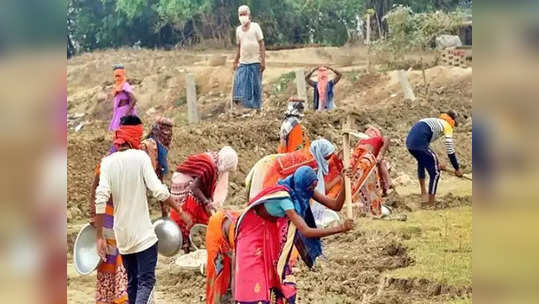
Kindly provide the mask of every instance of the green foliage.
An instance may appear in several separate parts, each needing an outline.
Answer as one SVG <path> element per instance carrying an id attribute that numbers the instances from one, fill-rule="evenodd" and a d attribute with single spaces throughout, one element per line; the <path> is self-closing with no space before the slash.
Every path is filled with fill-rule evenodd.
<path id="1" fill-rule="evenodd" d="M 81 51 L 132 45 L 139 41 L 141 47 L 152 47 L 193 46 L 204 40 L 219 41 L 223 47 L 231 46 L 235 41 L 235 28 L 239 25 L 237 9 L 242 3 L 250 6 L 253 20 L 261 25 L 267 46 L 276 45 L 305 44 L 313 43 L 325 45 L 342 45 L 351 39 L 350 35 L 358 26 L 358 17 L 364 17 L 366 13 L 375 14 L 379 20 L 396 2 L 406 4 L 418 11 L 454 8 L 459 1 L 455 0 L 407 0 L 403 1 L 381 0 L 256 0 L 68 0 L 68 39 L 72 44 L 69 49 L 77 48 Z M 432 26 L 424 29 L 425 33 L 436 32 L 435 20 L 431 20 Z M 405 31 L 409 33 L 411 25 L 407 24 Z"/>
<path id="2" fill-rule="evenodd" d="M 176 100 L 175 105 L 176 107 L 180 107 L 186 104 L 187 103 L 186 96 L 181 96 Z"/>
<path id="3" fill-rule="evenodd" d="M 168 44 L 177 39 L 178 36 L 171 32 L 166 28 L 156 31 L 154 26 L 158 20 L 158 15 L 151 8 L 151 1 L 142 3 L 137 0 L 133 2 L 132 6 L 124 6 L 132 0 L 121 2 L 124 0 L 101 0 L 97 1 L 89 0 L 69 0 L 68 19 L 68 26 L 69 36 L 81 51 L 90 51 L 90 50 L 131 45 L 140 40 L 142 46 L 149 47 Z"/>
<path id="4" fill-rule="evenodd" d="M 295 72 L 290 72 L 281 75 L 278 80 L 275 81 L 272 86 L 272 93 L 275 94 L 281 93 L 287 89 L 289 84 L 295 79 Z"/>
<path id="5" fill-rule="evenodd" d="M 438 10 L 448 11 L 455 10 L 459 4 L 460 0 L 403 0 L 395 1 L 395 4 L 399 4 L 401 5 L 410 7 L 414 12 L 424 12 Z"/>
<path id="6" fill-rule="evenodd" d="M 343 73 L 346 79 L 348 79 L 354 82 L 360 80 L 360 79 L 364 74 L 360 71 L 355 70 L 353 71 L 345 72 Z"/>
<path id="7" fill-rule="evenodd" d="M 332 45 L 343 45 L 349 39 L 348 34 L 348 30 L 355 29 L 357 26 L 356 16 L 361 16 L 362 14 L 364 1 L 360 0 L 339 0 L 335 1 L 319 0 L 314 0 L 310 1 L 306 1 L 301 10 L 302 14 L 306 17 L 305 27 L 309 29 L 309 33 L 313 36 L 313 42 L 318 43 Z"/>
<path id="8" fill-rule="evenodd" d="M 436 12 L 415 13 L 407 6 L 399 5 L 392 9 L 385 17 L 389 30 L 389 34 L 387 38 L 374 46 L 375 51 L 379 53 L 391 54 L 397 61 L 397 58 L 403 58 L 406 53 L 415 50 L 423 50 L 433 46 L 435 38 L 442 34 L 457 34 L 458 28 L 463 20 L 463 15 L 459 10 L 451 12 L 435 11 Z"/>
<path id="9" fill-rule="evenodd" d="M 131 19 L 141 16 L 145 10 L 147 10 L 151 4 L 151 1 L 141 0 L 117 0 L 116 4 L 117 10 L 124 12 L 130 20 Z"/>

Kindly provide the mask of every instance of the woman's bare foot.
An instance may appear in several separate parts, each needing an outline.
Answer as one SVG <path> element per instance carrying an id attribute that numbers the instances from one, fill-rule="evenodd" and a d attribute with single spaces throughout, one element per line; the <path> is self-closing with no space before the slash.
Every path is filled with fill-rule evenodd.
<path id="1" fill-rule="evenodd" d="M 426 197 L 427 199 L 422 201 L 422 208 L 431 208 L 435 207 L 436 203 L 435 202 L 435 195 L 431 194 L 427 194 Z M 424 196 L 423 197 L 424 199 Z"/>

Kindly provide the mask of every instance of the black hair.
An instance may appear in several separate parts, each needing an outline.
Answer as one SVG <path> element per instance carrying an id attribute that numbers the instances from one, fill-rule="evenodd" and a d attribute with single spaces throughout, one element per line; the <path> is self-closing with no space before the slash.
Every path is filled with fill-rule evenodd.
<path id="1" fill-rule="evenodd" d="M 141 119 L 137 116 L 133 115 L 129 115 L 121 118 L 120 123 L 120 125 L 138 125 L 142 124 L 142 123 Z"/>
<path id="2" fill-rule="evenodd" d="M 455 126 L 458 126 L 457 117 L 458 117 L 457 113 L 453 110 L 450 110 L 445 113 L 452 118 L 455 123 Z"/>
<path id="3" fill-rule="evenodd" d="M 446 113 L 454 120 L 458 119 L 457 118 L 457 113 L 455 112 L 456 111 L 450 110 Z"/>

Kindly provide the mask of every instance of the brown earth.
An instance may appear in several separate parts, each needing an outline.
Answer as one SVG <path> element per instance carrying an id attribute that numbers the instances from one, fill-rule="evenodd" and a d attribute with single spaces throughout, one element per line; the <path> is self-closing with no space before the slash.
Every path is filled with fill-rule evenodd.
<path id="1" fill-rule="evenodd" d="M 128 76 L 135 85 L 135 92 L 139 100 L 138 110 L 148 130 L 155 115 L 166 115 L 173 118 L 175 123 L 172 145 L 169 155 L 169 165 L 172 169 L 188 155 L 216 149 L 228 144 L 238 151 L 240 161 L 237 172 L 232 176 L 227 204 L 241 206 L 245 204 L 244 178 L 254 163 L 267 154 L 275 153 L 278 142 L 278 132 L 286 99 L 295 92 L 294 80 L 288 85 L 281 85 L 282 75 L 296 68 L 327 62 L 335 48 L 315 48 L 269 52 L 267 71 L 264 84 L 265 99 L 263 112 L 240 118 L 229 118 L 224 112 L 230 92 L 231 71 L 229 66 L 207 67 L 204 59 L 214 53 L 232 56 L 229 51 L 200 54 L 181 52 L 116 50 L 78 56 L 68 62 L 68 114 L 86 113 L 82 118 L 72 119 L 72 127 L 82 122 L 88 123 L 78 132 L 70 129 L 68 136 L 68 243 L 70 250 L 78 229 L 88 220 L 89 197 L 95 166 L 111 145 L 111 134 L 106 131 L 111 114 L 110 103 L 105 101 L 106 93 L 111 89 L 110 66 L 116 62 L 123 62 L 128 68 Z M 472 172 L 472 70 L 437 66 L 426 71 L 429 86 L 427 91 L 420 71 L 408 71 L 409 78 L 418 99 L 414 102 L 403 100 L 400 86 L 395 80 L 395 72 L 365 74 L 364 60 L 360 58 L 355 66 L 343 68 L 345 76 L 336 88 L 336 102 L 338 109 L 329 113 L 307 111 L 303 123 L 311 138 L 324 137 L 341 147 L 340 125 L 347 114 L 352 114 L 360 131 L 368 124 L 379 125 L 392 140 L 388 157 L 392 162 L 392 177 L 409 176 L 411 181 L 405 182 L 403 186 L 415 187 L 415 161 L 406 150 L 404 143 L 408 129 L 420 118 L 437 116 L 441 110 L 454 109 L 461 114 L 460 124 L 455 133 L 457 153 L 464 173 Z M 409 236 L 394 234 L 386 235 L 379 232 L 367 233 L 356 227 L 352 233 L 328 238 L 325 242 L 327 260 L 322 260 L 313 272 L 308 270 L 301 264 L 297 273 L 299 303 L 411 303 L 419 300 L 427 302 L 443 302 L 456 296 L 471 295 L 471 287 L 457 288 L 419 278 L 393 279 L 385 276 L 383 272 L 396 268 L 405 267 L 413 263 L 401 241 Z M 204 278 L 198 273 L 175 270 L 172 260 L 160 257 L 158 269 L 158 298 L 163 303 L 201 303 L 204 299 Z M 186 125 L 184 88 L 184 71 L 196 72 L 201 112 L 203 120 L 199 126 Z M 96 275 L 81 277 L 73 274 L 72 265 L 68 264 L 68 287 L 69 303 L 90 303 L 93 296 Z M 409 212 L 417 209 L 420 196 L 416 194 L 393 192 L 387 200 L 398 212 Z M 440 198 L 439 209 L 471 204 L 471 195 L 448 194 Z M 434 147 L 442 159 L 446 159 L 442 144 L 436 143 Z M 157 217 L 156 204 L 152 210 Z"/>

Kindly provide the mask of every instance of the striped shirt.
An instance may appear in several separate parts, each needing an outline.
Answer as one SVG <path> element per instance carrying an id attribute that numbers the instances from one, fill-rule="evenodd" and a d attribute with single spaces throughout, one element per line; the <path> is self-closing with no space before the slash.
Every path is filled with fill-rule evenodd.
<path id="1" fill-rule="evenodd" d="M 446 121 L 442 119 L 436 118 L 426 118 L 420 120 L 428 125 L 432 132 L 431 142 L 435 141 L 443 135 L 444 135 L 445 139 L 445 144 L 448 156 L 455 153 L 453 137 L 453 129 L 451 125 Z"/>

